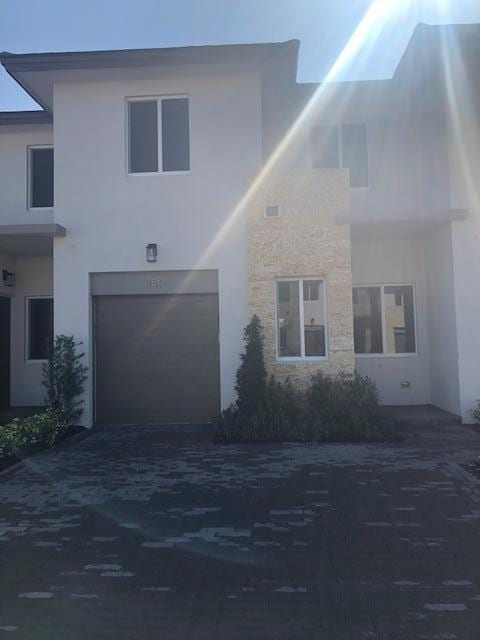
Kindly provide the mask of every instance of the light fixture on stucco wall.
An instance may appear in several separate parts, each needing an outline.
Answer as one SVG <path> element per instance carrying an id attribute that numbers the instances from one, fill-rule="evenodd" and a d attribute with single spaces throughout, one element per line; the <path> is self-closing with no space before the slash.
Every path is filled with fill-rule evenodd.
<path id="1" fill-rule="evenodd" d="M 146 247 L 146 258 L 147 262 L 156 262 L 157 260 L 157 244 L 155 243 L 149 243 Z"/>

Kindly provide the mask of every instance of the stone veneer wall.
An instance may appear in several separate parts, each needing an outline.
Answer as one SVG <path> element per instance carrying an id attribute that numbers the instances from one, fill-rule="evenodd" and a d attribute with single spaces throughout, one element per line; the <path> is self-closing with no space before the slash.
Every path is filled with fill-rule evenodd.
<path id="1" fill-rule="evenodd" d="M 312 374 L 318 371 L 333 375 L 341 371 L 351 373 L 354 369 L 352 290 L 350 226 L 335 224 L 335 213 L 349 211 L 349 194 L 347 174 L 342 170 L 313 170 L 305 173 L 268 176 L 256 191 L 248 206 L 249 276 L 249 300 L 250 312 L 259 316 L 265 330 L 265 358 L 268 372 L 280 380 L 290 379 L 297 387 L 305 386 Z M 329 361 L 279 362 L 276 356 L 276 329 L 275 282 L 278 277 L 322 277 L 326 278 L 328 319 L 327 332 Z M 265 218 L 265 206 L 280 206 L 280 218 Z"/>

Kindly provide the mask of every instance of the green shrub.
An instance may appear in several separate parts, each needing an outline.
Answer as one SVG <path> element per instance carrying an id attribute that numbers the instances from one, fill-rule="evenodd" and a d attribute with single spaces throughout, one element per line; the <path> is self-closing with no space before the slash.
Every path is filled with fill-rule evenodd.
<path id="1" fill-rule="evenodd" d="M 60 412 L 49 409 L 48 410 L 30 417 L 20 419 L 16 418 L 8 424 L 4 426 L 0 426 L 0 461 L 6 461 L 20 459 L 33 452 L 52 445 L 66 432 L 67 428 Z"/>
<path id="2" fill-rule="evenodd" d="M 317 439 L 328 441 L 358 441 L 381 440 L 388 436 L 388 428 L 379 406 L 376 386 L 370 378 L 358 374 L 350 375 L 341 373 L 337 376 L 327 376 L 319 373 L 313 376 L 311 385 L 306 394 L 307 414 L 307 420 L 312 426 Z"/>
<path id="3" fill-rule="evenodd" d="M 77 348 L 82 343 L 76 343 L 73 336 L 56 335 L 48 362 L 43 366 L 43 384 L 47 391 L 46 402 L 53 410 L 60 411 L 67 425 L 77 424 L 82 412 L 84 384 L 86 377 L 87 367 L 83 365 L 81 361 L 85 353 L 77 353 Z"/>
<path id="4" fill-rule="evenodd" d="M 477 401 L 477 406 L 476 408 L 472 410 L 472 416 L 474 420 L 476 423 L 480 423 L 480 401 Z"/>
<path id="5" fill-rule="evenodd" d="M 215 440 L 226 442 L 263 442 L 296 441 L 352 442 L 398 440 L 399 436 L 381 413 L 376 387 L 372 380 L 357 374 L 349 375 L 328 376 L 320 373 L 314 375 L 307 390 L 302 392 L 295 389 L 289 380 L 282 383 L 271 377 L 267 384 L 263 351 L 263 334 L 259 319 L 255 316 L 244 332 L 246 349 L 237 376 L 237 402 L 221 413 L 216 422 Z"/>
<path id="6" fill-rule="evenodd" d="M 260 321 L 258 316 L 254 315 L 244 331 L 244 338 L 245 350 L 241 357 L 241 363 L 236 375 L 236 383 L 235 388 L 237 396 L 237 406 L 239 411 L 244 415 L 253 415 L 261 407 L 266 387 L 266 370 L 264 360 L 264 336 Z"/>

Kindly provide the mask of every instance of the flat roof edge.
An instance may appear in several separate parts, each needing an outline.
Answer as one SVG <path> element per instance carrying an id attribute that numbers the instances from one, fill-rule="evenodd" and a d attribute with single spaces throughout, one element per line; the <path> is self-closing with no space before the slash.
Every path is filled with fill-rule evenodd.
<path id="1" fill-rule="evenodd" d="M 0 126 L 17 125 L 40 124 L 51 124 L 53 120 L 52 116 L 47 112 L 43 110 L 31 110 L 27 111 L 0 111 Z"/>

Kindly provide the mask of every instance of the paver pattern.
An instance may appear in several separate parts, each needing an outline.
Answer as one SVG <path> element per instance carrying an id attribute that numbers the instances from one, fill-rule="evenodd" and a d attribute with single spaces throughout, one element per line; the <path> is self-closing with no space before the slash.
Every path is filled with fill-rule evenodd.
<path id="1" fill-rule="evenodd" d="M 212 445 L 208 429 L 137 427 L 103 429 L 82 440 L 39 455 L 0 476 L 0 636 L 29 640 L 84 639 L 217 639 L 326 640 L 395 639 L 478 640 L 480 636 L 480 482 L 462 466 L 480 452 L 480 435 L 471 429 L 458 426 L 411 430 L 404 443 L 388 445 Z"/>

